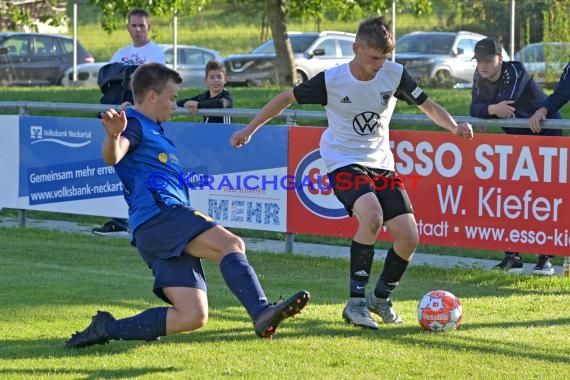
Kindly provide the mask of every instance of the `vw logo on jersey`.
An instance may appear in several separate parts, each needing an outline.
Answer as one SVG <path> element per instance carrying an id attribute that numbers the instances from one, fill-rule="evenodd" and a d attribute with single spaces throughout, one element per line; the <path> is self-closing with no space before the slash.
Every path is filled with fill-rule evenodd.
<path id="1" fill-rule="evenodd" d="M 376 132 L 380 125 L 380 115 L 374 112 L 367 111 L 359 114 L 353 119 L 353 128 L 356 133 L 360 135 L 367 135 L 376 133 Z"/>
<path id="2" fill-rule="evenodd" d="M 301 159 L 295 171 L 295 191 L 300 201 L 308 210 L 317 215 L 325 218 L 336 219 L 347 217 L 347 213 L 344 207 L 335 196 L 327 175 L 327 169 L 318 149 L 310 152 Z"/>

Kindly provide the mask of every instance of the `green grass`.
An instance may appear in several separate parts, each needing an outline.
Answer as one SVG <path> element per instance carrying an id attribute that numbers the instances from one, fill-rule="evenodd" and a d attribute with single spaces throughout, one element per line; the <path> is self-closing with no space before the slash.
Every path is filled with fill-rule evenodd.
<path id="1" fill-rule="evenodd" d="M 3 343 L 0 352 L 0 379 L 51 378 L 114 378 L 191 379 L 235 378 L 262 379 L 283 377 L 324 379 L 351 378 L 397 378 L 401 379 L 436 378 L 514 379 L 525 378 L 558 379 L 570 372 L 570 282 L 559 277 L 545 278 L 511 275 L 491 271 L 458 269 L 438 269 L 412 265 L 394 296 L 397 308 L 407 323 L 396 326 L 381 326 L 379 331 L 361 330 L 345 324 L 340 316 L 347 292 L 347 260 L 313 258 L 294 255 L 252 252 L 248 255 L 270 299 L 304 288 L 311 292 L 312 299 L 304 314 L 284 323 L 272 341 L 257 339 L 245 312 L 225 286 L 216 265 L 204 263 L 209 285 L 210 320 L 207 326 L 199 331 L 161 338 L 160 342 L 117 342 L 76 351 L 63 350 L 61 344 L 73 331 L 84 328 L 97 309 L 109 310 L 117 317 L 127 317 L 144 309 L 162 305 L 151 293 L 152 276 L 136 252 L 124 240 L 42 230 L 0 228 L 0 237 L 3 247 L 0 257 L 0 334 Z M 433 334 L 423 332 L 415 320 L 416 303 L 426 291 L 442 288 L 460 296 L 464 309 L 464 325 L 453 333 Z M 375 278 L 381 269 L 377 262 L 372 273 Z"/>

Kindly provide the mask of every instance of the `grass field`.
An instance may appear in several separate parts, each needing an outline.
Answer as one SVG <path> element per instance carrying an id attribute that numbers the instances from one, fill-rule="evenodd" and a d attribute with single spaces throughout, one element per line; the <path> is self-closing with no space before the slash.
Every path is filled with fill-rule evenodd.
<path id="1" fill-rule="evenodd" d="M 64 350 L 61 345 L 73 331 L 84 328 L 96 310 L 105 309 L 119 317 L 127 317 L 144 309 L 162 305 L 151 293 L 152 276 L 136 252 L 124 240 L 42 230 L 0 228 L 3 254 L 0 258 L 1 309 L 0 314 L 0 379 L 54 378 L 69 379 L 124 378 L 183 379 L 244 378 L 251 379 L 286 378 L 345 379 L 384 378 L 389 379 L 450 378 L 501 379 L 560 379 L 570 372 L 570 283 L 561 277 L 543 278 L 502 274 L 490 271 L 458 269 L 448 270 L 411 266 L 394 297 L 397 309 L 406 321 L 403 325 L 382 325 L 378 331 L 362 330 L 344 323 L 340 316 L 346 295 L 347 260 L 312 258 L 295 255 L 250 252 L 249 256 L 271 300 L 303 288 L 311 291 L 312 300 L 303 314 L 283 324 L 272 341 L 258 339 L 245 312 L 225 286 L 215 264 L 205 263 L 209 287 L 210 321 L 206 327 L 196 332 L 163 337 L 160 342 L 116 342 L 80 350 Z M 423 332 L 417 323 L 415 314 L 418 300 L 426 291 L 445 288 L 460 297 L 464 308 L 464 325 L 456 332 L 439 334 Z M 381 268 L 376 262 L 372 276 L 377 276 Z"/>

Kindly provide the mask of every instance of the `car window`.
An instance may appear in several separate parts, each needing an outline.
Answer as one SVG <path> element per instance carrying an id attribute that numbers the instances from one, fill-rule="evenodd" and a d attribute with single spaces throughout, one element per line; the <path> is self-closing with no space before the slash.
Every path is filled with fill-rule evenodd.
<path id="1" fill-rule="evenodd" d="M 170 48 L 164 51 L 165 55 L 166 64 L 172 65 L 173 63 L 173 50 L 174 49 Z M 180 51 L 179 49 L 177 60 L 179 64 L 183 61 L 180 56 Z"/>
<path id="2" fill-rule="evenodd" d="M 5 39 L 1 42 L 0 46 L 7 48 L 8 54 L 13 56 L 28 55 L 29 45 L 29 38 L 26 36 L 16 36 Z"/>
<path id="3" fill-rule="evenodd" d="M 61 55 L 61 50 L 58 43 L 56 39 L 51 37 L 45 36 L 36 36 L 34 40 L 34 54 L 37 56 L 52 56 Z"/>
<path id="4" fill-rule="evenodd" d="M 450 52 L 454 39 L 454 35 L 445 35 L 435 34 L 431 35 L 427 34 L 414 34 L 412 35 L 403 35 L 398 41 L 396 45 L 397 53 L 412 53 L 435 54 L 447 54 Z"/>
<path id="5" fill-rule="evenodd" d="M 542 45 L 535 45 L 527 47 L 524 51 L 523 56 L 523 61 L 526 62 L 540 62 L 544 61 L 544 56 L 542 48 Z"/>
<path id="6" fill-rule="evenodd" d="M 63 50 L 63 54 L 72 54 L 73 52 L 73 40 L 64 39 L 60 39 L 60 44 Z M 78 42 L 78 51 L 82 50 L 81 49 L 81 48 Z"/>
<path id="7" fill-rule="evenodd" d="M 290 40 L 292 47 L 293 53 L 301 53 L 305 52 L 308 48 L 315 40 L 318 37 L 314 35 L 290 35 Z M 275 49 L 274 45 L 273 40 L 269 40 L 264 43 L 250 52 L 253 54 L 275 54 Z"/>
<path id="8" fill-rule="evenodd" d="M 345 40 L 339 40 L 339 42 L 341 50 L 342 57 L 350 57 L 354 56 L 353 46 L 353 42 Z"/>
<path id="9" fill-rule="evenodd" d="M 187 63 L 192 65 L 196 65 L 205 66 L 208 61 L 215 59 L 214 55 L 211 54 L 197 49 L 190 49 L 186 51 L 187 55 Z"/>
<path id="10" fill-rule="evenodd" d="M 324 50 L 324 55 L 323 53 L 322 57 L 329 57 L 327 58 L 335 57 L 337 56 L 336 51 L 336 40 L 330 39 L 323 41 L 316 46 L 315 45 L 315 50 L 320 49 Z"/>
<path id="11" fill-rule="evenodd" d="M 463 50 L 463 53 L 460 55 L 465 55 L 471 58 L 472 57 L 474 56 L 474 50 L 475 46 L 478 41 L 478 40 L 473 39 L 469 38 L 463 38 L 465 39 L 461 39 L 458 43 L 458 48 Z"/>
<path id="12" fill-rule="evenodd" d="M 543 55 L 547 58 L 546 61 L 566 61 L 569 56 L 570 58 L 570 44 L 558 43 L 549 43 L 544 45 L 544 50 Z"/>

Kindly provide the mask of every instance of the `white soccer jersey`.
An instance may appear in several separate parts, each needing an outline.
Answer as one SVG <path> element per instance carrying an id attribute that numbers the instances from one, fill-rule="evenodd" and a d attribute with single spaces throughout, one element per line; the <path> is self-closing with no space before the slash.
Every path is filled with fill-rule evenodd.
<path id="1" fill-rule="evenodd" d="M 400 64 L 387 61 L 382 68 L 372 80 L 366 81 L 357 80 L 350 72 L 349 64 L 344 64 L 325 71 L 307 82 L 295 87 L 294 92 L 296 99 L 300 104 L 315 103 L 324 105 L 329 125 L 322 135 L 320 142 L 320 152 L 329 172 L 346 165 L 357 164 L 368 167 L 394 171 L 394 160 L 389 141 L 389 124 L 397 99 L 405 100 L 410 104 L 418 105 L 423 103 L 427 97 Z"/>
<path id="2" fill-rule="evenodd" d="M 150 41 L 142 47 L 136 47 L 132 44 L 124 48 L 119 49 L 113 56 L 110 62 L 115 63 L 120 63 L 132 65 L 140 65 L 146 63 L 154 62 L 164 64 L 166 64 L 166 60 L 164 50 L 153 41 Z"/>

